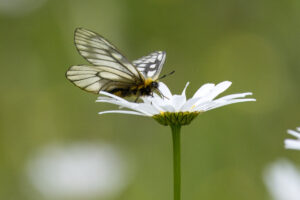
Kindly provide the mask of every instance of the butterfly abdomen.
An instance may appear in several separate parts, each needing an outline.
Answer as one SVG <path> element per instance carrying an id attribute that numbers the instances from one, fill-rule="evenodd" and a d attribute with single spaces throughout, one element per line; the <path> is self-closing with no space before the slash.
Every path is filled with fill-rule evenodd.
<path id="1" fill-rule="evenodd" d="M 108 92 L 118 96 L 123 97 L 128 97 L 133 95 L 134 94 L 132 90 L 129 89 L 131 88 L 116 88 Z"/>
<path id="2" fill-rule="evenodd" d="M 116 88 L 112 90 L 108 91 L 108 92 L 121 97 L 129 97 L 134 95 L 135 96 L 147 96 L 152 95 L 153 91 L 158 88 L 158 83 L 155 81 L 151 80 L 145 81 L 145 82 L 138 85 L 135 85 L 131 87 L 127 88 Z"/>

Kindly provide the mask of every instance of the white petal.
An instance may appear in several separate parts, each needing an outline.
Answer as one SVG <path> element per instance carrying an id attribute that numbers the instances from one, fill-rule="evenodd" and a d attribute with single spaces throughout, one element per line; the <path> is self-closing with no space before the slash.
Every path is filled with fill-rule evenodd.
<path id="1" fill-rule="evenodd" d="M 181 107 L 186 103 L 186 99 L 185 96 L 178 95 L 174 95 L 172 99 L 171 100 L 171 104 L 174 108 L 176 112 L 180 111 Z"/>
<path id="2" fill-rule="evenodd" d="M 212 102 L 213 101 L 206 99 L 208 98 L 194 98 L 198 100 L 194 103 L 195 108 L 196 107 L 200 107 L 198 106 L 206 105 Z"/>
<path id="3" fill-rule="evenodd" d="M 111 100 L 113 98 L 104 96 L 100 96 L 98 97 L 97 98 L 96 102 L 99 100 Z"/>
<path id="4" fill-rule="evenodd" d="M 249 102 L 253 101 L 253 102 L 257 100 L 253 98 L 248 98 L 246 99 L 237 99 L 231 100 L 225 103 L 227 104 L 224 105 L 228 105 L 238 103 L 245 102 Z"/>
<path id="5" fill-rule="evenodd" d="M 134 107 L 134 103 L 129 102 L 125 101 L 127 102 L 118 101 L 113 99 L 109 100 L 96 100 L 96 102 L 101 102 L 108 103 L 120 106 L 125 107 L 131 108 Z"/>
<path id="6" fill-rule="evenodd" d="M 189 84 L 189 82 L 187 82 L 184 89 L 183 90 L 181 95 L 184 96 L 186 96 L 186 90 Z"/>
<path id="7" fill-rule="evenodd" d="M 210 110 L 208 109 L 214 106 L 220 105 L 220 103 L 214 102 L 205 102 L 207 103 L 203 103 L 197 106 L 196 105 L 196 109 L 195 107 L 194 110 L 198 111 L 202 112 L 200 111 L 205 111 Z"/>
<path id="8" fill-rule="evenodd" d="M 161 97 L 157 98 L 153 98 L 151 102 L 155 102 L 157 105 L 164 105 L 171 104 L 172 100 L 173 97 L 167 99 L 166 97 L 160 98 Z"/>
<path id="9" fill-rule="evenodd" d="M 207 97 L 209 100 L 213 100 L 216 97 L 221 93 L 223 92 L 230 87 L 231 83 L 230 81 L 226 81 L 222 82 L 218 84 L 214 87 L 210 93 L 210 94 L 207 95 Z"/>
<path id="10" fill-rule="evenodd" d="M 149 96 L 145 96 L 140 98 L 142 99 L 144 103 L 149 103 L 149 104 L 153 101 L 153 97 Z"/>
<path id="11" fill-rule="evenodd" d="M 249 95 L 253 95 L 252 94 L 251 92 L 246 92 L 248 93 L 241 93 L 228 95 L 223 97 L 219 98 L 219 100 L 227 100 L 231 99 L 242 98 Z"/>
<path id="12" fill-rule="evenodd" d="M 142 103 L 140 104 L 136 107 L 133 109 L 136 110 L 150 116 L 152 116 L 159 113 L 160 111 L 156 109 L 157 108 L 152 105 L 153 104 L 148 104 Z"/>
<path id="13" fill-rule="evenodd" d="M 152 106 L 159 112 L 155 114 L 159 114 L 161 112 L 165 112 L 167 111 L 163 109 L 165 108 L 163 108 L 154 101 L 152 102 Z"/>
<path id="14" fill-rule="evenodd" d="M 285 148 L 290 149 L 300 150 L 300 144 L 299 140 L 287 139 L 283 142 L 285 143 Z"/>
<path id="15" fill-rule="evenodd" d="M 200 98 L 192 98 L 190 99 L 182 106 L 181 111 L 185 112 L 186 111 L 191 111 L 196 107 L 196 103 L 198 102 Z"/>
<path id="16" fill-rule="evenodd" d="M 300 133 L 297 132 L 293 130 L 288 130 L 287 133 L 299 139 L 300 139 Z"/>
<path id="17" fill-rule="evenodd" d="M 102 91 L 100 91 L 99 94 L 100 94 L 111 97 L 112 98 L 122 101 L 126 101 L 124 99 L 120 97 L 115 95 L 108 92 Z"/>
<path id="18" fill-rule="evenodd" d="M 195 103 L 195 106 L 206 103 L 211 101 L 217 96 L 224 91 L 229 87 L 230 87 L 231 83 L 230 81 L 224 81 L 218 84 L 219 85 L 214 86 L 214 84 L 206 84 L 201 87 L 197 91 L 194 95 L 193 98 L 198 98 L 199 100 L 199 101 Z"/>
<path id="19" fill-rule="evenodd" d="M 203 97 L 209 93 L 215 86 L 215 84 L 209 83 L 207 84 L 205 84 L 200 87 L 196 92 L 193 97 L 194 98 L 198 98 Z"/>
<path id="20" fill-rule="evenodd" d="M 160 105 L 160 106 L 164 111 L 165 112 L 176 112 L 175 108 L 171 105 L 167 104 L 165 105 Z"/>
<path id="21" fill-rule="evenodd" d="M 165 98 L 158 95 L 159 94 L 154 93 L 152 98 L 152 96 L 142 96 L 141 98 L 145 104 L 146 103 L 151 104 L 153 101 L 164 102 L 164 100 Z"/>
<path id="22" fill-rule="evenodd" d="M 159 91 L 163 94 L 162 95 L 168 98 L 172 98 L 172 94 L 169 89 L 163 82 L 159 82 L 159 88 L 158 86 Z"/>
<path id="23" fill-rule="evenodd" d="M 133 111 L 123 110 L 112 110 L 108 111 L 104 111 L 97 113 L 101 115 L 102 114 L 114 113 L 125 114 L 130 114 L 134 115 L 147 116 L 147 115 L 137 112 Z"/>
<path id="24" fill-rule="evenodd" d="M 224 106 L 236 103 L 252 101 L 257 101 L 254 99 L 234 99 L 236 100 L 226 101 L 217 101 L 217 100 L 207 104 L 197 107 L 196 110 L 202 111 L 206 111 L 210 110 Z"/>

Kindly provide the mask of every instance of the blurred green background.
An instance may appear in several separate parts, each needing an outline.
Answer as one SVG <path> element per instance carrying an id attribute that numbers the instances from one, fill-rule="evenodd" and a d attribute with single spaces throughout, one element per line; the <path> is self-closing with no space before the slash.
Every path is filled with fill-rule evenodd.
<path id="1" fill-rule="evenodd" d="M 94 0 L 0 0 L 0 55 L 1 59 L 0 138 L 0 199 L 14 200 L 57 199 L 62 198 L 43 195 L 34 187 L 26 173 L 29 160 L 46 146 L 53 144 L 68 145 L 82 142 L 89 143 L 109 143 L 128 156 L 127 163 L 133 166 L 133 172 L 126 185 L 117 195 L 107 198 L 95 195 L 92 199 L 139 200 L 159 200 L 172 199 L 172 180 L 171 137 L 169 128 L 163 127 L 150 118 L 122 115 L 97 115 L 97 112 L 115 107 L 95 102 L 97 96 L 83 91 L 72 85 L 65 77 L 65 72 L 71 65 L 88 63 L 78 54 L 73 43 L 73 32 L 76 27 L 83 27 L 99 33 L 114 43 L 130 61 L 157 50 L 163 50 L 168 52 L 162 75 L 176 69 L 175 74 L 163 80 L 175 94 L 181 92 L 187 81 L 191 83 L 187 91 L 189 97 L 203 84 L 208 82 L 217 83 L 228 79 L 234 83 L 225 94 L 253 91 L 257 102 L 243 103 L 222 108 L 202 114 L 193 123 L 182 130 L 182 199 L 237 200 L 270 199 L 269 194 L 263 183 L 262 176 L 264 167 L 278 158 L 285 157 L 295 163 L 300 164 L 299 152 L 283 150 L 283 139 L 289 137 L 285 131 L 300 126 L 299 119 L 300 94 L 299 89 L 300 59 L 299 55 L 300 37 L 300 1 L 294 0 L 285 1 L 205 0 L 196 1 L 170 0 L 108 0 L 104 1 Z"/>

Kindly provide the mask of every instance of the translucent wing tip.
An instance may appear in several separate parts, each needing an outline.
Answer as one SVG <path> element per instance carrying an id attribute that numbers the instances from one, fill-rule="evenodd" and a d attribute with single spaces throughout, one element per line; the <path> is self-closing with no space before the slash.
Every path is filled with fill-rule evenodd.
<path id="1" fill-rule="evenodd" d="M 86 29 L 82 27 L 77 27 L 76 29 L 75 27 L 75 32 L 79 30 Z"/>
<path id="2" fill-rule="evenodd" d="M 160 51 L 156 51 L 151 54 L 162 54 L 164 57 L 166 55 L 166 51 L 164 51 L 158 50 Z"/>
<path id="3" fill-rule="evenodd" d="M 83 31 L 87 30 L 86 29 L 81 27 L 77 27 L 74 32 L 75 36 L 76 34 L 77 33 Z"/>
<path id="4" fill-rule="evenodd" d="M 91 31 L 87 29 L 82 27 L 77 27 L 76 29 L 75 27 L 75 32 L 80 31 Z"/>
<path id="5" fill-rule="evenodd" d="M 166 57 L 166 51 L 156 51 L 155 53 L 159 54 L 163 57 L 161 57 L 162 63 L 163 65 Z"/>
<path id="6" fill-rule="evenodd" d="M 77 27 L 74 32 L 75 37 L 77 34 L 85 34 L 83 33 L 96 34 L 94 32 L 85 28 L 81 27 Z"/>

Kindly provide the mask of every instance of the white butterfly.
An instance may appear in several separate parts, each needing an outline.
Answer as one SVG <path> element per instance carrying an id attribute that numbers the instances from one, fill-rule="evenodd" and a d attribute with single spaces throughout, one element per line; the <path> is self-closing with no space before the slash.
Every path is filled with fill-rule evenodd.
<path id="1" fill-rule="evenodd" d="M 123 97 L 135 95 L 136 97 L 143 96 L 152 95 L 153 91 L 158 88 L 158 78 L 166 58 L 166 53 L 162 51 L 157 51 L 134 61 L 131 64 L 117 49 L 117 48 L 97 33 L 81 28 L 77 28 L 75 31 L 75 45 L 79 52 L 86 60 L 92 64 L 92 66 L 86 65 L 79 65 L 71 66 L 66 73 L 66 77 L 74 84 L 84 90 L 89 92 L 98 93 L 101 91 L 105 91 Z"/>

